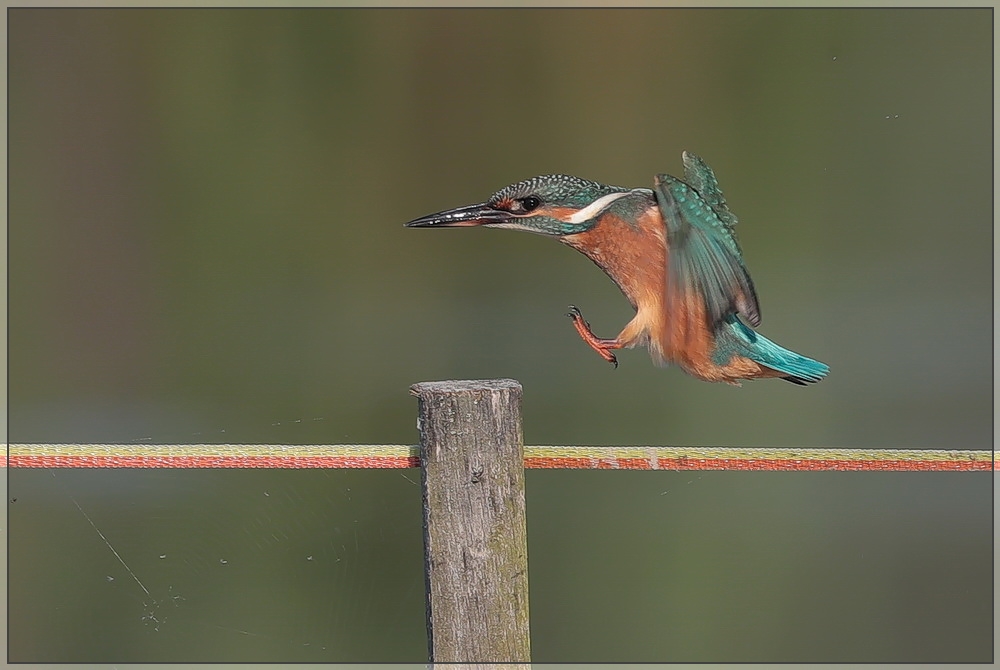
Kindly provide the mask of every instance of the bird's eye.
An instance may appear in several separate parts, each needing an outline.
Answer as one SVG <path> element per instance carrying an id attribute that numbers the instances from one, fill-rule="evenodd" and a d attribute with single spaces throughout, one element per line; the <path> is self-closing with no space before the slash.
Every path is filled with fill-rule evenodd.
<path id="1" fill-rule="evenodd" d="M 529 212 L 535 210 L 540 206 L 541 202 L 539 198 L 535 196 L 528 196 L 517 200 L 521 212 Z"/>

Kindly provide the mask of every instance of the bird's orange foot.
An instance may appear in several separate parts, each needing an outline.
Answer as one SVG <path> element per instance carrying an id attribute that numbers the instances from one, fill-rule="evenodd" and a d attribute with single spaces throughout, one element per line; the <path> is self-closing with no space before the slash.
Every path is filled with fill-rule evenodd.
<path id="1" fill-rule="evenodd" d="M 576 306 L 570 305 L 570 312 L 566 315 L 572 319 L 574 326 L 581 338 L 605 360 L 614 365 L 615 369 L 619 366 L 616 357 L 611 350 L 621 348 L 621 345 L 617 339 L 609 339 L 599 338 L 594 335 L 591 329 L 589 322 L 585 321 L 580 311 Z"/>

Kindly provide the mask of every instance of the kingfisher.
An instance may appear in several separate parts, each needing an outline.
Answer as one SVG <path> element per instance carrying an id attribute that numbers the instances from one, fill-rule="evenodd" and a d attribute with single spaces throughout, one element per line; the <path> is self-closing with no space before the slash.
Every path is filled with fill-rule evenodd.
<path id="1" fill-rule="evenodd" d="M 828 374 L 829 366 L 779 346 L 753 330 L 761 321 L 757 295 L 735 235 L 736 217 L 729 209 L 712 169 L 696 154 L 683 152 L 684 180 L 667 174 L 655 175 L 653 189 L 617 187 L 563 174 L 543 175 L 515 183 L 496 192 L 485 202 L 430 214 L 406 223 L 405 227 L 426 228 L 479 226 L 527 231 L 552 237 L 584 254 L 612 279 L 635 310 L 635 315 L 615 338 L 598 338 L 578 308 L 571 305 L 568 315 L 580 337 L 605 360 L 617 367 L 616 350 L 645 344 L 657 365 L 673 364 L 700 380 L 740 385 L 741 380 L 776 377 L 800 385 L 818 382 Z"/>

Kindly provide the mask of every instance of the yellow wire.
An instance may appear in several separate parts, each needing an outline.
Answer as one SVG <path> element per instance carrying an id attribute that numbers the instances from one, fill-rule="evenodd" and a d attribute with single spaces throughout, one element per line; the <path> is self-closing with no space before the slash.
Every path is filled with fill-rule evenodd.
<path id="1" fill-rule="evenodd" d="M 994 462 L 993 452 L 986 450 L 793 448 L 629 446 L 525 446 L 524 451 L 525 459 L 585 459 L 608 460 L 635 459 L 681 459 L 747 461 L 773 460 L 886 461 L 927 461 Z M 58 458 L 63 457 L 121 457 L 162 459 L 199 457 L 298 458 L 412 458 L 419 457 L 419 445 L 352 444 L 326 445 L 212 444 L 145 444 L 8 444 L 8 457 Z"/>

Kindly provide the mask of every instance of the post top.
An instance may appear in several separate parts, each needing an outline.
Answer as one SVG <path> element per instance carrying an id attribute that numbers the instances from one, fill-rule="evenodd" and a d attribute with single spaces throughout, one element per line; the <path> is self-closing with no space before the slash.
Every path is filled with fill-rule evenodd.
<path id="1" fill-rule="evenodd" d="M 473 391 L 491 391 L 514 390 L 520 391 L 522 387 L 518 381 L 513 379 L 489 379 L 485 380 L 450 380 L 422 382 L 411 385 L 410 391 L 412 395 L 421 395 L 425 393 L 457 393 Z"/>

